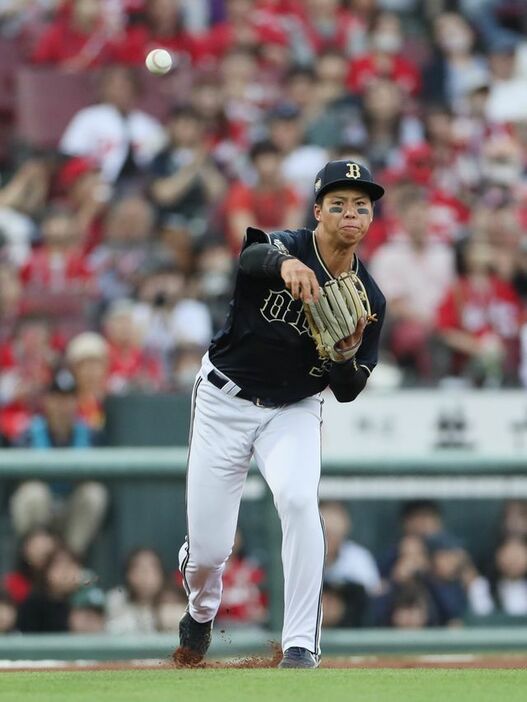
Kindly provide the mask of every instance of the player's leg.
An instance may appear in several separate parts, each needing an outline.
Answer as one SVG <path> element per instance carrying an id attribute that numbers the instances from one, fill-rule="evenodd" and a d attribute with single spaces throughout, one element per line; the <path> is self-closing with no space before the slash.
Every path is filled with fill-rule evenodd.
<path id="1" fill-rule="evenodd" d="M 268 424 L 264 426 L 255 443 L 254 454 L 260 469 L 272 492 L 282 526 L 282 557 L 284 572 L 284 622 L 282 642 L 284 650 L 293 647 L 301 647 L 318 655 L 321 623 L 321 596 L 325 545 L 323 529 L 318 507 L 318 487 L 320 476 L 320 421 L 321 403 L 317 399 L 309 398 L 277 412 Z"/>
<path id="2" fill-rule="evenodd" d="M 200 378 L 195 388 L 191 428 L 187 477 L 187 538 L 180 551 L 180 567 L 189 599 L 188 612 L 197 623 L 209 622 L 214 618 L 220 605 L 222 584 L 222 573 L 233 546 L 241 496 L 252 452 L 252 434 L 256 427 L 252 413 L 245 408 L 245 403 L 223 393 L 208 382 Z"/>

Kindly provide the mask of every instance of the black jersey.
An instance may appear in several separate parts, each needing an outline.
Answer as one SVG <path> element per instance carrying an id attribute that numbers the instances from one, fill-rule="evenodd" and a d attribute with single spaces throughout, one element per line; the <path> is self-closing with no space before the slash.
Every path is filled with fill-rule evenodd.
<path id="1" fill-rule="evenodd" d="M 276 279 L 251 277 L 239 269 L 230 311 L 225 326 L 213 339 L 208 353 L 213 364 L 246 392 L 284 404 L 297 401 L 322 391 L 328 384 L 331 361 L 319 359 L 300 300 L 295 301 L 279 275 Z M 321 286 L 333 277 L 321 257 L 314 232 L 307 229 L 279 231 L 269 234 L 249 228 L 243 249 L 255 243 L 271 243 L 283 253 L 293 255 L 314 271 Z M 370 374 L 377 362 L 379 339 L 385 311 L 385 298 L 361 261 L 355 256 L 352 270 L 361 278 L 369 297 L 372 313 L 377 314 L 377 321 L 367 325 L 355 361 Z"/>

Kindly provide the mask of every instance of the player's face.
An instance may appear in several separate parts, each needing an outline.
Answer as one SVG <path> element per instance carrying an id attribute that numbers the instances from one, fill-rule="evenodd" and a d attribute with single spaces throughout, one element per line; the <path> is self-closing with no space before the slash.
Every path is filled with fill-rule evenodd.
<path id="1" fill-rule="evenodd" d="M 364 238 L 373 219 L 373 208 L 371 199 L 367 194 L 359 190 L 343 188 L 329 193 L 324 196 L 321 205 L 315 205 L 315 217 L 321 224 L 327 236 L 337 245 L 345 248 L 356 245 Z"/>

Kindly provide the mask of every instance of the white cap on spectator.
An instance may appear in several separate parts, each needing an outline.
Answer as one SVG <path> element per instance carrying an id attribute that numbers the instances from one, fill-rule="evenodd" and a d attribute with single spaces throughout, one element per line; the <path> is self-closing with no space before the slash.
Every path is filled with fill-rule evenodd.
<path id="1" fill-rule="evenodd" d="M 100 334 L 93 332 L 83 332 L 73 338 L 69 343 L 66 350 L 66 360 L 71 364 L 76 363 L 87 358 L 103 358 L 107 356 L 108 352 L 108 345 L 104 338 Z"/>

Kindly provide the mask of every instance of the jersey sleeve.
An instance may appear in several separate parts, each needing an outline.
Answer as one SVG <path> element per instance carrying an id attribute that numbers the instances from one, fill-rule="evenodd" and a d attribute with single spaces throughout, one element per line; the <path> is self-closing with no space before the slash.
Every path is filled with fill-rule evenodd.
<path id="1" fill-rule="evenodd" d="M 255 243 L 266 243 L 275 246 L 279 252 L 285 255 L 298 256 L 299 250 L 298 238 L 290 231 L 278 231 L 267 233 L 260 229 L 248 227 L 242 250 Z"/>
<path id="2" fill-rule="evenodd" d="M 357 365 L 363 368 L 369 376 L 377 364 L 381 330 L 384 321 L 386 305 L 385 297 L 381 297 L 373 307 L 373 311 L 377 316 L 377 320 L 367 325 L 363 335 L 363 339 L 356 356 L 356 361 Z"/>

